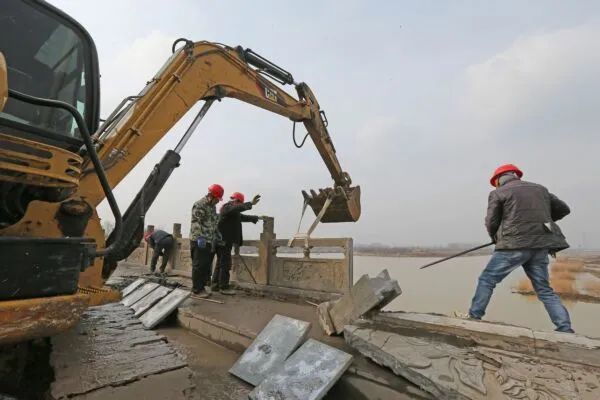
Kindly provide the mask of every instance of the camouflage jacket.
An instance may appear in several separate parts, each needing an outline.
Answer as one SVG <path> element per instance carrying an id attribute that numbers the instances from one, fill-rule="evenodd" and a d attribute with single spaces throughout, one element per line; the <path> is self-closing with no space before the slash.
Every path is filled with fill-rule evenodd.
<path id="1" fill-rule="evenodd" d="M 215 205 L 211 205 L 208 198 L 204 197 L 195 203 L 192 208 L 190 234 L 189 236 L 190 240 L 195 240 L 203 236 L 209 243 L 215 241 L 220 241 L 221 239 L 218 227 L 219 217 L 216 211 Z"/>

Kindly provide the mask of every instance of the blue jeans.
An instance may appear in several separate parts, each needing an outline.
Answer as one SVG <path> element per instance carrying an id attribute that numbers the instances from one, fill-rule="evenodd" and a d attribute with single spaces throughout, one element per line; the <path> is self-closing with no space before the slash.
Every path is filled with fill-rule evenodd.
<path id="1" fill-rule="evenodd" d="M 572 332 L 570 318 L 568 312 L 561 302 L 558 296 L 549 285 L 548 264 L 548 249 L 532 249 L 528 250 L 513 250 L 495 251 L 486 267 L 479 277 L 478 284 L 469 312 L 470 318 L 481 319 L 484 315 L 494 288 L 499 283 L 512 271 L 521 265 L 532 284 L 540 301 L 542 301 L 557 331 L 564 332 Z"/>

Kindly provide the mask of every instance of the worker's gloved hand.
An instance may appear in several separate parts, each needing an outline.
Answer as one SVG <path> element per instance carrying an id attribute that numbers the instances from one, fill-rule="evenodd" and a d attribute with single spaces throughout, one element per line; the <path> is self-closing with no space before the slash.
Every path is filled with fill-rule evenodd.
<path id="1" fill-rule="evenodd" d="M 261 196 L 258 194 L 256 195 L 255 195 L 251 202 L 253 204 L 251 205 L 256 205 L 260 200 Z"/>

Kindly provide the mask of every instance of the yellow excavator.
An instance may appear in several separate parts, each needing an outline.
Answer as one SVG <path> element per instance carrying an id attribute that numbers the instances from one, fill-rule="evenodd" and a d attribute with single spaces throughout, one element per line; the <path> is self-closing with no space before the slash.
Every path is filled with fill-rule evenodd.
<path id="1" fill-rule="evenodd" d="M 4 0 L 0 12 L 0 345 L 53 335 L 74 325 L 88 305 L 102 303 L 112 296 L 102 286 L 120 261 L 127 257 L 139 244 L 143 234 L 144 216 L 180 160 L 180 152 L 214 101 L 231 97 L 288 118 L 304 126 L 333 178 L 333 187 L 303 194 L 305 205 L 310 205 L 320 222 L 356 222 L 360 215 L 360 187 L 352 187 L 350 176 L 342 170 L 327 128 L 327 119 L 310 88 L 304 83 L 297 83 L 290 73 L 249 49 L 208 42 L 194 42 L 181 38 L 173 44 L 172 55 L 138 95 L 128 97 L 101 123 L 99 116 L 99 68 L 94 42 L 83 27 L 63 12 L 41 0 Z M 127 210 L 122 214 L 111 191 L 181 118 L 200 100 L 203 106 L 175 148 L 168 151 L 151 172 Z M 96 208 L 106 198 L 115 220 L 114 229 L 106 240 Z M 296 89 L 297 99 L 284 91 L 282 85 L 291 85 Z"/>

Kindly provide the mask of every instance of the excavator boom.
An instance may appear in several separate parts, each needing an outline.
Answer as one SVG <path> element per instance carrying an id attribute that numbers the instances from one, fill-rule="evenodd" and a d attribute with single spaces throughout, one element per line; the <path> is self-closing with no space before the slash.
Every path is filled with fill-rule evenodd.
<path id="1" fill-rule="evenodd" d="M 113 186 L 119 183 L 127 174 L 179 119 L 197 102 L 231 97 L 286 117 L 293 121 L 303 123 L 330 173 L 334 183 L 333 188 L 303 193 L 305 199 L 317 216 L 330 198 L 329 205 L 322 217 L 321 222 L 349 222 L 358 220 L 360 213 L 360 187 L 353 188 L 348 174 L 342 170 L 331 138 L 327 129 L 327 120 L 310 88 L 304 83 L 296 83 L 291 74 L 249 49 L 235 48 L 208 42 L 192 42 L 181 38 L 174 45 L 174 53 L 171 57 L 139 95 L 130 97 L 131 101 L 126 107 L 116 110 L 94 137 L 109 180 Z M 89 169 L 90 173 L 83 176 L 78 193 L 96 206 L 104 198 L 93 170 Z M 268 77 L 280 83 L 294 85 L 298 95 L 297 100 L 267 78 Z M 185 43 L 179 50 L 175 48 L 179 41 Z"/>

